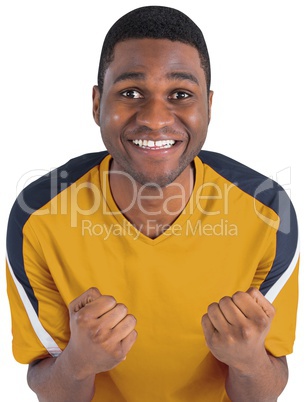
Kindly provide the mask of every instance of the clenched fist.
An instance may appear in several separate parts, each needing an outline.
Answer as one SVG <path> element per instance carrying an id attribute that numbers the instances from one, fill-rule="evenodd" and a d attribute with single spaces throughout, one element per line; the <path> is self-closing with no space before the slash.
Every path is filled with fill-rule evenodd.
<path id="1" fill-rule="evenodd" d="M 134 316 L 128 313 L 127 307 L 123 304 L 117 303 L 113 296 L 102 295 L 97 288 L 91 288 L 71 302 L 69 306 L 71 338 L 67 346 L 66 350 L 74 367 L 78 367 L 78 378 L 83 379 L 92 375 L 110 370 L 126 358 L 127 354 L 133 345 L 137 337 L 137 333 L 135 330 L 136 320 Z"/>
<path id="2" fill-rule="evenodd" d="M 214 356 L 220 361 L 230 366 L 246 372 L 251 365 L 257 363 L 266 352 L 264 344 L 273 318 L 275 314 L 275 309 L 257 288 L 251 288 L 246 292 L 237 292 L 231 297 L 224 297 L 217 303 L 213 303 L 209 305 L 207 313 L 202 317 L 202 325 L 207 345 Z"/>

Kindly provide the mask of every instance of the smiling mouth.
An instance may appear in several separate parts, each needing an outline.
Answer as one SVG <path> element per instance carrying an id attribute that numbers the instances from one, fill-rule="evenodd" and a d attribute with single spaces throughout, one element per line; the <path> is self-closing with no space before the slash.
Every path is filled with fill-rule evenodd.
<path id="1" fill-rule="evenodd" d="M 154 150 L 165 149 L 170 148 L 175 145 L 176 141 L 172 140 L 160 140 L 156 141 L 150 140 L 143 140 L 139 139 L 141 140 L 133 140 L 132 142 L 139 147 L 145 149 L 150 149 Z"/>

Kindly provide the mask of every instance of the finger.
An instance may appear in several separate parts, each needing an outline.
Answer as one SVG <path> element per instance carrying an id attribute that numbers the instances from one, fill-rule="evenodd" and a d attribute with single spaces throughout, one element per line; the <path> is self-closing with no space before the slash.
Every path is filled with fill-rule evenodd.
<path id="1" fill-rule="evenodd" d="M 127 316 L 128 311 L 127 307 L 123 304 L 122 303 L 118 303 L 115 307 L 110 310 L 99 317 L 100 323 L 101 321 L 101 326 L 106 327 L 110 329 L 112 329 L 121 321 Z"/>
<path id="2" fill-rule="evenodd" d="M 96 318 L 98 319 L 102 317 L 105 314 L 110 311 L 115 307 L 117 303 L 114 297 L 107 295 L 102 295 L 97 299 L 88 304 L 84 307 L 84 312 L 86 309 L 86 314 L 90 315 L 92 318 Z"/>
<path id="3" fill-rule="evenodd" d="M 231 297 L 226 296 L 222 298 L 219 302 L 219 307 L 227 322 L 231 324 L 232 325 L 239 325 L 244 321 L 242 320 L 246 320 L 246 317 L 239 307 L 236 305 Z"/>
<path id="4" fill-rule="evenodd" d="M 97 319 L 106 313 L 114 308 L 117 304 L 115 299 L 111 296 L 103 295 L 98 291 L 99 293 L 93 291 L 88 294 L 86 292 L 73 301 L 69 307 L 70 312 L 70 316 L 77 314 L 79 318 L 81 318 L 80 313 L 84 319 L 85 318 Z"/>
<path id="5" fill-rule="evenodd" d="M 208 314 L 203 315 L 201 322 L 202 326 L 202 327 L 206 340 L 211 339 L 214 334 L 216 331 L 216 330 L 211 321 L 208 315 Z"/>
<path id="6" fill-rule="evenodd" d="M 128 334 L 121 342 L 122 352 L 123 350 L 124 355 L 126 355 L 130 350 L 134 344 L 137 338 L 138 334 L 136 330 L 134 330 Z"/>
<path id="7" fill-rule="evenodd" d="M 262 293 L 256 288 L 252 287 L 248 289 L 246 293 L 248 293 L 252 298 L 252 299 L 256 301 L 257 305 L 259 305 L 268 317 L 272 318 L 275 314 L 275 309 L 274 307 Z"/>
<path id="8" fill-rule="evenodd" d="M 117 342 L 121 341 L 129 335 L 130 333 L 134 331 L 137 321 L 136 319 L 133 315 L 129 314 L 113 328 L 113 334 L 114 340 L 118 341 Z"/>
<path id="9" fill-rule="evenodd" d="M 94 287 L 90 288 L 75 299 L 70 303 L 69 308 L 71 312 L 77 312 L 86 305 L 97 299 L 97 298 L 101 296 L 99 289 L 98 289 Z"/>
<path id="10" fill-rule="evenodd" d="M 272 317 L 274 308 L 272 305 L 268 307 L 269 302 L 265 303 L 262 299 L 264 296 L 257 294 L 260 293 L 257 289 L 257 292 L 250 291 L 244 292 L 237 292 L 232 296 L 232 300 L 247 318 L 252 319 L 259 317 Z M 256 297 L 252 297 L 256 294 Z M 259 300 L 260 297 L 260 301 Z"/>
<path id="11" fill-rule="evenodd" d="M 230 324 L 226 319 L 222 312 L 218 303 L 213 303 L 208 306 L 207 314 L 213 326 L 218 332 L 222 332 L 226 330 Z"/>
<path id="12" fill-rule="evenodd" d="M 237 291 L 232 297 L 232 299 L 234 303 L 237 307 L 244 315 L 246 317 L 249 319 L 251 318 L 260 311 L 259 306 L 257 306 L 255 301 L 247 292 Z"/>

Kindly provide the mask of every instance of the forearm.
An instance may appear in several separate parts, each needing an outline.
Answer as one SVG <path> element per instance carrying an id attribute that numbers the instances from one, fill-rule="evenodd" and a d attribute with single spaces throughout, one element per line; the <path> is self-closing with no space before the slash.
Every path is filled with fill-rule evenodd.
<path id="1" fill-rule="evenodd" d="M 37 395 L 39 401 L 44 402 L 87 402 L 91 401 L 94 395 L 94 384 L 95 376 L 91 376 L 86 378 L 78 378 L 78 373 L 75 367 L 71 367 L 71 364 L 64 352 L 57 358 L 47 358 L 30 365 L 28 373 L 28 382 L 29 386 Z"/>
<path id="2" fill-rule="evenodd" d="M 288 376 L 288 369 L 285 357 L 277 358 L 267 354 L 262 359 L 258 358 L 254 364 L 249 367 L 248 371 L 243 371 L 236 368 L 229 367 L 226 383 L 226 390 L 232 402 L 275 402 L 287 384 Z"/>

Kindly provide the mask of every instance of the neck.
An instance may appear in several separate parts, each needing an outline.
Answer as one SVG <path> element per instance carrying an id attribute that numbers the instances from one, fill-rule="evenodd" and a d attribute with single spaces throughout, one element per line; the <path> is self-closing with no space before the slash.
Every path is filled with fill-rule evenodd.
<path id="1" fill-rule="evenodd" d="M 156 238 L 171 226 L 184 209 L 191 195 L 194 185 L 194 169 L 193 165 L 189 165 L 176 179 L 175 181 L 164 187 L 149 185 L 144 185 L 130 180 L 124 175 L 110 175 L 110 186 L 114 200 L 120 211 L 124 211 L 123 214 L 137 229 L 145 235 L 151 238 Z M 118 170 L 118 166 L 113 162 L 110 170 Z"/>

